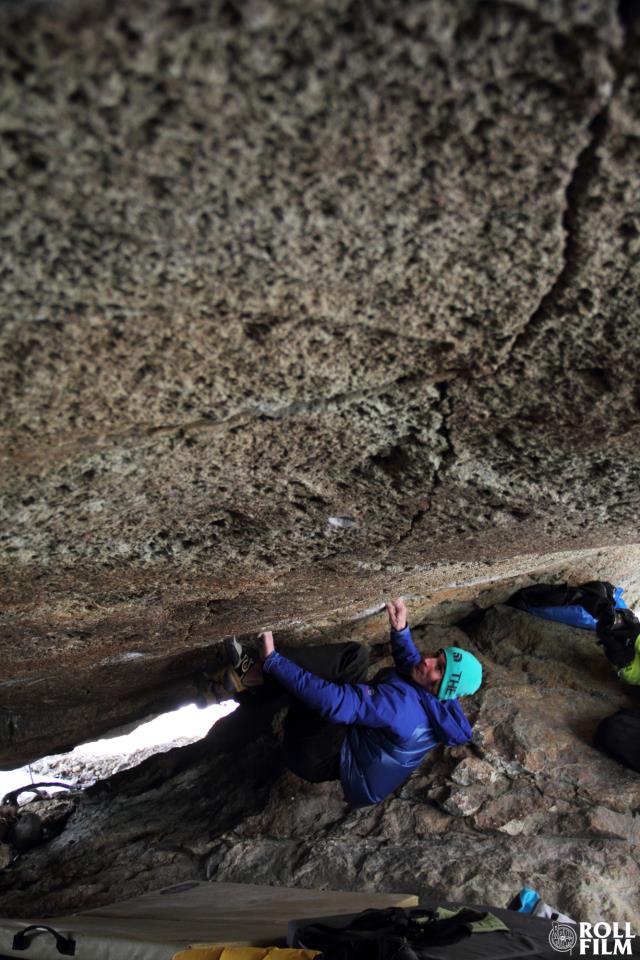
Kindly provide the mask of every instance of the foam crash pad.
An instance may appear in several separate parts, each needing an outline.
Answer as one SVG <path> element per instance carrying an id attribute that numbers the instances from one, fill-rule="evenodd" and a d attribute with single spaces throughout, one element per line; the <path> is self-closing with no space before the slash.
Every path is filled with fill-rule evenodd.
<path id="1" fill-rule="evenodd" d="M 60 960 L 61 956 L 54 935 L 38 925 L 50 927 L 67 940 L 73 940 L 76 958 L 90 957 L 94 960 L 171 960 L 178 951 L 196 943 L 223 944 L 241 946 L 284 946 L 289 919 L 298 916 L 329 916 L 346 911 L 356 913 L 366 909 L 417 905 L 419 899 L 415 895 L 340 892 L 226 883 L 189 882 L 180 884 L 143 896 L 71 915 L 41 920 L 0 920 L 0 956 L 25 960 Z M 32 924 L 39 927 L 25 935 L 26 949 L 13 949 L 14 937 Z"/>

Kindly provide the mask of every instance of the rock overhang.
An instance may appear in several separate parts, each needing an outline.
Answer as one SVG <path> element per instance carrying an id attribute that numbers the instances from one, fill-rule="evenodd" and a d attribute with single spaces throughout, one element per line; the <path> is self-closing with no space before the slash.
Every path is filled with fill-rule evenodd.
<path id="1" fill-rule="evenodd" d="M 140 9 L 122 2 L 7 6 L 0 23 L 6 76 L 1 165 L 6 260 L 2 296 L 2 487 L 6 720 L 3 761 L 26 759 L 184 699 L 225 633 L 275 625 L 310 637 L 373 607 L 392 591 L 427 597 L 450 583 L 489 578 L 500 563 L 505 577 L 564 550 L 570 574 L 587 573 L 580 551 L 612 547 L 609 566 L 595 558 L 593 568 L 633 580 L 632 563 L 615 551 L 637 541 L 638 437 L 638 177 L 637 26 L 628 8 L 596 0 L 572 10 L 543 4 L 399 3 L 369 5 L 181 4 L 160 0 Z"/>

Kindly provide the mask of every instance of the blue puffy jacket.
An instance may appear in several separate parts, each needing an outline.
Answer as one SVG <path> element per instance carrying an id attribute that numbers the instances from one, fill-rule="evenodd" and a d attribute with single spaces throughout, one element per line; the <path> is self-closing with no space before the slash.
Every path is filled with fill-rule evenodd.
<path id="1" fill-rule="evenodd" d="M 465 743 L 471 738 L 471 727 L 457 699 L 441 701 L 409 678 L 410 667 L 421 659 L 408 626 L 403 631 L 391 631 L 392 650 L 395 666 L 374 684 L 339 684 L 325 681 L 296 665 L 276 651 L 265 660 L 263 668 L 290 692 L 329 722 L 348 724 L 349 728 L 341 750 L 340 765 L 341 781 L 345 798 L 353 808 L 378 803 L 402 784 L 422 761 L 428 751 L 439 743 L 453 745 Z"/>

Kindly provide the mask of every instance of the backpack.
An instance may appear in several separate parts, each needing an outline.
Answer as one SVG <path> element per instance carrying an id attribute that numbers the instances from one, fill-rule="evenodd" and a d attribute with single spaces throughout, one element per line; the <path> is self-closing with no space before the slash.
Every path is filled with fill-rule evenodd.
<path id="1" fill-rule="evenodd" d="M 453 944 L 471 935 L 470 924 L 486 918 L 486 913 L 464 907 L 453 916 L 445 919 L 438 919 L 436 911 L 422 908 L 388 908 L 383 910 L 369 909 L 340 923 L 313 922 L 297 931 L 296 941 L 305 948 L 321 950 L 329 960 L 417 960 L 428 955 L 428 948 Z"/>
<path id="2" fill-rule="evenodd" d="M 594 736 L 594 744 L 598 749 L 612 757 L 620 763 L 635 771 L 640 773 L 640 710 L 629 708 L 622 708 L 612 715 L 604 719 L 599 725 Z"/>
<path id="3" fill-rule="evenodd" d="M 47 839 L 48 829 L 43 824 L 39 815 L 31 811 L 22 810 L 18 805 L 18 797 L 25 792 L 32 792 L 37 796 L 43 796 L 40 792 L 40 788 L 47 787 L 61 787 L 69 790 L 73 789 L 70 785 L 56 781 L 34 783 L 8 792 L 0 802 L 0 844 L 5 844 L 8 850 L 2 851 L 6 860 L 9 856 L 8 862 Z"/>

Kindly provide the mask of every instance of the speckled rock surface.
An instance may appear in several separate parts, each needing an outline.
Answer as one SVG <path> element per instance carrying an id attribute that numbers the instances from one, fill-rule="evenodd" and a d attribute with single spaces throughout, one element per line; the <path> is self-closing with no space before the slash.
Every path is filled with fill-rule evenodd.
<path id="1" fill-rule="evenodd" d="M 0 874 L 2 913 L 22 917 L 60 914 L 145 892 L 186 878 L 353 890 L 402 891 L 504 907 L 523 885 L 529 885 L 576 920 L 637 923 L 640 907 L 638 777 L 590 746 L 596 724 L 622 704 L 639 703 L 634 691 L 619 682 L 595 644 L 595 634 L 544 621 L 500 605 L 489 610 L 464 643 L 484 661 L 486 684 L 463 704 L 475 727 L 471 745 L 433 751 L 415 775 L 396 793 L 377 806 L 349 812 L 337 783 L 308 785 L 283 769 L 276 735 L 283 714 L 261 709 L 257 696 L 216 725 L 204 741 L 147 759 L 139 768 L 119 773 L 82 794 L 38 802 L 38 812 L 51 819 L 59 835 L 27 853 Z M 437 625 L 415 630 L 420 646 L 460 641 L 460 629 Z"/>
<path id="2" fill-rule="evenodd" d="M 0 13 L 0 177 L 2 261 L 0 356 L 2 687 L 0 763 L 12 766 L 185 699 L 224 634 L 271 626 L 304 637 L 372 611 L 389 592 L 416 595 L 425 605 L 473 601 L 471 587 L 452 595 L 452 585 L 562 565 L 580 577 L 591 564 L 612 578 L 632 576 L 631 555 L 614 553 L 637 537 L 639 187 L 638 30 L 631 3 L 492 2 L 215 2 L 62 0 L 44 5 L 6 3 Z"/>

